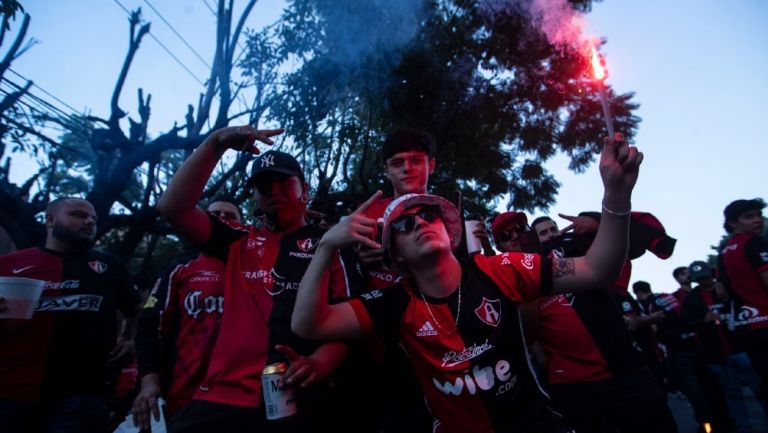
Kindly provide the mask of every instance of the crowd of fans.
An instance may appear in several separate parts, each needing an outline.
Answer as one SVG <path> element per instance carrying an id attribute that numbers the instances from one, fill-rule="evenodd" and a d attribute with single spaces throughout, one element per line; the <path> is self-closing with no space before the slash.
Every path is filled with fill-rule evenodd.
<path id="1" fill-rule="evenodd" d="M 13 317 L 16 299 L 0 293 L 0 429 L 4 432 L 110 432 L 132 423 L 137 431 L 149 431 L 161 418 L 169 432 L 566 432 L 589 433 L 677 432 L 678 427 L 667 403 L 668 394 L 681 393 L 690 401 L 700 431 L 754 432 L 744 400 L 746 385 L 764 406 L 768 376 L 768 243 L 763 236 L 762 200 L 735 200 L 724 209 L 724 228 L 730 236 L 716 263 L 697 261 L 673 271 L 679 289 L 673 293 L 654 293 L 648 283 L 639 280 L 630 286 L 632 260 L 649 251 L 663 260 L 672 256 L 676 242 L 653 214 L 631 209 L 631 196 L 644 155 L 618 137 L 605 140 L 599 167 L 605 189 L 600 210 L 560 216 L 571 224 L 561 229 L 549 215 L 529 221 L 523 212 L 506 212 L 475 225 L 465 219 L 456 203 L 427 193 L 429 177 L 436 169 L 435 144 L 425 132 L 403 128 L 388 135 L 381 152 L 392 195 L 376 194 L 337 222 L 309 210 L 310 190 L 299 162 L 290 154 L 271 150 L 258 154 L 245 187 L 252 189 L 258 210 L 253 224 L 246 224 L 237 206 L 223 199 L 198 207 L 203 190 L 220 157 L 229 149 L 258 153 L 255 141 L 270 144 L 281 131 L 228 126 L 211 134 L 180 168 L 156 206 L 165 220 L 198 250 L 194 256 L 183 258 L 141 298 L 123 262 L 94 248 L 97 215 L 89 201 L 68 196 L 51 202 L 46 211 L 46 245 L 0 256 L 1 285 L 12 285 L 19 277 L 46 281 L 32 318 Z"/>

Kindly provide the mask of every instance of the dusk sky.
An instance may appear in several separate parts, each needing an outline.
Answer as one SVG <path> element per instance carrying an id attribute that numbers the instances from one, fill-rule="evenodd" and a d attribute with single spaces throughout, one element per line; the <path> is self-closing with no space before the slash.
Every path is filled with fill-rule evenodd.
<path id="1" fill-rule="evenodd" d="M 633 209 L 654 213 L 678 242 L 675 255 L 663 262 L 649 253 L 635 261 L 632 281 L 648 280 L 657 292 L 677 289 L 671 276 L 672 268 L 705 258 L 723 234 L 722 208 L 736 198 L 768 197 L 765 169 L 768 162 L 765 134 L 768 94 L 768 1 L 756 0 L 607 0 L 595 4 L 588 17 L 588 34 L 608 38 L 603 50 L 610 70 L 609 82 L 617 93 L 636 92 L 635 101 L 642 104 L 637 114 L 642 118 L 635 144 L 646 154 L 633 200 Z M 148 6 L 152 4 L 208 64 L 213 54 L 214 18 L 206 4 L 215 5 L 215 0 L 93 0 L 23 1 L 32 18 L 29 34 L 40 42 L 15 62 L 11 68 L 78 111 L 86 110 L 99 117 L 108 117 L 109 100 L 129 42 L 127 15 L 120 5 L 130 10 L 142 7 L 144 19 L 152 22 L 152 32 L 192 73 L 187 72 L 151 37 L 144 38 L 121 97 L 121 107 L 135 115 L 137 87 L 152 95 L 151 132 L 158 133 L 183 120 L 187 104 L 196 102 L 202 86 L 192 75 L 204 81 L 209 69 Z M 595 165 L 581 175 L 568 172 L 566 158 L 557 157 L 547 165 L 562 184 L 556 204 L 547 213 L 575 214 L 584 210 L 599 210 L 602 187 Z M 282 1 L 259 1 L 248 24 L 257 29 L 279 17 Z M 29 164 L 17 158 L 11 178 L 19 183 L 30 171 Z M 45 96 L 37 87 L 32 93 Z M 18 83 L 23 79 L 10 75 Z M 529 217 L 544 214 L 540 210 Z"/>

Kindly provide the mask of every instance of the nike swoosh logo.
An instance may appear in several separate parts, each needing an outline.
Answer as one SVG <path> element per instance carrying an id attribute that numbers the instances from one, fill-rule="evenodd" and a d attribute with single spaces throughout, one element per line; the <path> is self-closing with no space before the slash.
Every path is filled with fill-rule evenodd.
<path id="1" fill-rule="evenodd" d="M 20 268 L 16 268 L 12 270 L 13 275 L 14 274 L 18 274 L 35 266 L 33 265 L 29 266 L 28 266 Z"/>

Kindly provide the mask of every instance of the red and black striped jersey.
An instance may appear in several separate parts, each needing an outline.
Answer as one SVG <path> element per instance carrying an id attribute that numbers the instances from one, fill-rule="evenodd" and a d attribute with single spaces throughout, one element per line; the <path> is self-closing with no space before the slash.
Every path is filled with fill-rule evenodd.
<path id="1" fill-rule="evenodd" d="M 685 299 L 690 295 L 690 291 L 680 288 L 671 294 L 665 293 L 653 294 L 649 305 L 651 313 L 659 311 L 664 312 L 664 319 L 658 325 L 658 330 L 657 335 L 658 339 L 666 348 L 670 352 L 676 352 L 697 350 L 700 346 L 698 335 L 687 326 L 685 324 L 680 316 Z"/>
<path id="2" fill-rule="evenodd" d="M 696 332 L 701 345 L 699 352 L 708 363 L 724 363 L 733 352 L 728 339 L 726 324 L 726 314 L 727 302 L 719 297 L 714 290 L 707 290 L 697 287 L 686 297 L 681 310 L 680 317 L 691 331 Z M 712 312 L 718 314 L 718 322 L 704 320 L 708 312 Z"/>
<path id="3" fill-rule="evenodd" d="M 728 241 L 719 256 L 719 268 L 722 280 L 731 291 L 741 302 L 740 311 L 735 313 L 735 321 L 748 324 L 751 329 L 763 329 L 768 328 L 768 289 L 761 280 L 760 274 L 768 271 L 768 241 L 760 235 L 734 234 Z"/>
<path id="4" fill-rule="evenodd" d="M 424 296 L 409 278 L 388 289 L 368 292 L 353 300 L 351 305 L 364 329 L 398 340 L 408 356 L 434 416 L 436 432 L 518 432 L 537 431 L 543 426 L 558 423 L 561 418 L 548 407 L 548 398 L 539 385 L 531 369 L 523 339 L 517 308 L 518 303 L 551 293 L 551 261 L 535 254 L 506 253 L 495 257 L 475 255 L 462 262 L 461 287 L 447 298 L 435 299 Z"/>
<path id="5" fill-rule="evenodd" d="M 236 227 L 211 216 L 211 234 L 208 243 L 200 248 L 204 253 L 217 257 L 226 263 L 224 274 L 224 297 L 226 304 L 219 331 L 211 356 L 206 376 L 195 394 L 194 399 L 247 407 L 261 407 L 261 375 L 264 365 L 288 361 L 273 348 L 278 344 L 287 345 L 303 355 L 311 355 L 322 343 L 302 339 L 291 331 L 290 324 L 299 283 L 324 232 L 314 225 L 307 225 L 289 233 L 276 233 L 254 226 Z M 333 302 L 348 297 L 343 269 L 337 258 L 329 271 L 329 300 Z"/>
<path id="6" fill-rule="evenodd" d="M 106 362 L 117 341 L 117 309 L 128 317 L 137 314 L 140 301 L 127 269 L 117 257 L 93 250 L 80 253 L 63 254 L 43 248 L 30 248 L 4 255 L 0 260 L 0 275 L 46 280 L 43 292 L 31 320 L 0 319 L 0 399 L 27 401 L 83 394 L 111 395 L 111 383 L 117 375 L 107 367 Z"/>
<path id="7" fill-rule="evenodd" d="M 547 377 L 550 383 L 586 382 L 609 378 L 611 374 L 606 361 L 599 348 L 592 339 L 589 330 L 582 321 L 573 305 L 577 295 L 571 294 L 558 294 L 539 301 L 539 319 L 537 333 L 538 338 L 548 358 L 547 367 L 548 373 Z"/>
<path id="8" fill-rule="evenodd" d="M 169 412 L 173 413 L 190 402 L 206 373 L 210 355 L 216 340 L 224 307 L 224 276 L 225 264 L 219 259 L 204 254 L 195 259 L 175 267 L 158 281 L 142 310 L 136 340 L 140 377 L 149 373 L 160 373 L 166 397 Z"/>

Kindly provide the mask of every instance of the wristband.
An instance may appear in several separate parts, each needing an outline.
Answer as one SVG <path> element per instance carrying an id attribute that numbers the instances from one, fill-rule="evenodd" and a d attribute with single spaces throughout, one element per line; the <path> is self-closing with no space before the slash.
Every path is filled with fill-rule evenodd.
<path id="1" fill-rule="evenodd" d="M 604 211 L 614 216 L 619 216 L 621 217 L 630 215 L 631 211 L 631 203 L 628 210 L 624 212 L 620 212 L 614 211 L 606 207 L 604 203 L 602 205 L 603 212 Z"/>

